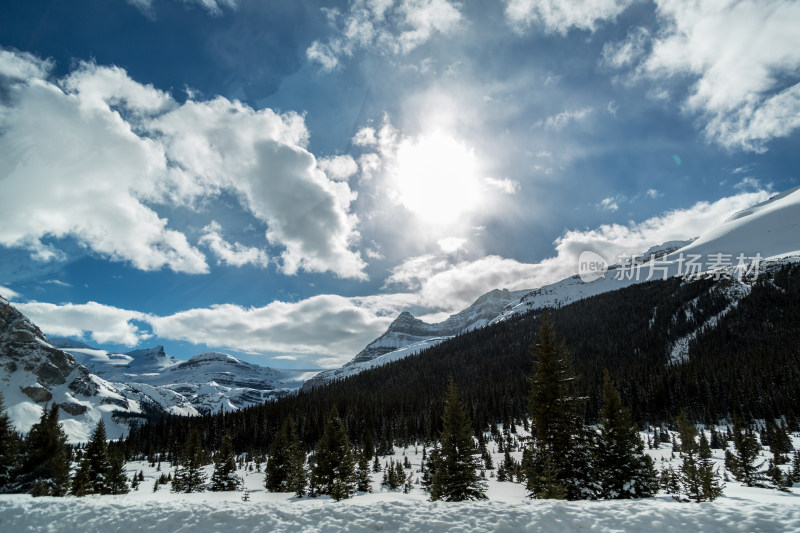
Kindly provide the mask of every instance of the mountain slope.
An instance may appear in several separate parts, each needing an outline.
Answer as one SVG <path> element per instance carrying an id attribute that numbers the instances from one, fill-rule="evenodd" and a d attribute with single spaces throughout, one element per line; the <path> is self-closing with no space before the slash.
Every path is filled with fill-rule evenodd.
<path id="1" fill-rule="evenodd" d="M 533 290 L 513 292 L 494 290 L 481 297 L 468 308 L 438 324 L 427 324 L 405 311 L 391 324 L 385 333 L 365 347 L 355 358 L 340 368 L 324 371 L 310 380 L 303 386 L 305 390 L 414 354 L 454 336 L 488 324 L 493 324 L 530 311 L 550 307 L 561 307 L 573 302 L 655 279 L 662 279 L 687 274 L 686 259 L 691 255 L 699 256 L 698 272 L 719 268 L 728 269 L 736 277 L 737 258 L 742 254 L 748 264 L 758 254 L 765 259 L 800 255 L 800 186 L 777 195 L 762 203 L 736 213 L 717 226 L 707 231 L 699 238 L 687 241 L 673 241 L 652 247 L 631 265 L 612 264 L 603 277 L 587 283 L 577 275 Z M 476 315 L 481 317 L 471 323 L 467 317 Z M 505 307 L 499 307 L 505 301 Z"/>
<path id="2" fill-rule="evenodd" d="M 390 324 L 385 333 L 370 343 L 349 362 L 342 367 L 321 372 L 306 382 L 302 388 L 306 390 L 334 380 L 408 356 L 455 336 L 484 326 L 497 316 L 510 304 L 517 301 L 526 291 L 511 292 L 506 289 L 500 290 L 495 289 L 481 296 L 469 307 L 439 323 L 429 324 L 416 318 L 408 312 L 403 312 Z"/>
<path id="3" fill-rule="evenodd" d="M 173 395 L 200 413 L 222 410 L 230 411 L 261 403 L 277 396 L 290 393 L 301 386 L 307 370 L 278 370 L 241 361 L 228 354 L 211 352 L 195 355 L 186 362 L 165 354 L 163 345 L 119 354 L 107 352 L 70 339 L 59 338 L 54 341 L 93 373 L 110 381 L 168 397 Z"/>
<path id="4" fill-rule="evenodd" d="M 38 421 L 45 406 L 51 403 L 59 404 L 62 424 L 71 442 L 85 441 L 96 423 L 101 419 L 105 421 L 110 438 L 115 438 L 125 434 L 127 427 L 125 421 L 155 413 L 194 414 L 199 413 L 179 397 L 160 394 L 152 396 L 145 391 L 110 382 L 90 372 L 70 355 L 49 343 L 41 330 L 0 296 L 0 386 L 10 418 L 18 430 L 27 431 Z"/>

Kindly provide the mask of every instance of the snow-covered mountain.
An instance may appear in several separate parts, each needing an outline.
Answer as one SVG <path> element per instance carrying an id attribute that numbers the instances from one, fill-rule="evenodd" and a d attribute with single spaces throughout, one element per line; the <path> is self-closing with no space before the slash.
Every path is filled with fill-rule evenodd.
<path id="1" fill-rule="evenodd" d="M 162 346 L 119 354 L 107 352 L 71 339 L 55 338 L 50 342 L 37 326 L 0 296 L 0 387 L 10 419 L 19 431 L 26 432 L 39 420 L 46 405 L 55 403 L 59 406 L 62 425 L 71 442 L 85 442 L 99 419 L 104 419 L 110 439 L 125 435 L 131 421 L 162 413 L 192 415 L 221 410 L 235 410 L 295 391 L 299 388 L 308 371 L 300 370 L 280 371 L 244 362 L 226 353 L 203 353 L 183 362 L 166 354 Z"/>
<path id="2" fill-rule="evenodd" d="M 408 312 L 401 313 L 390 325 L 386 332 L 366 346 L 355 358 L 340 368 L 323 371 L 302 385 L 304 389 L 312 388 L 336 379 L 340 379 L 373 367 L 382 365 L 418 352 L 426 348 L 440 343 L 452 337 L 484 326 L 497 316 L 510 304 L 519 300 L 527 291 L 519 291 L 511 292 L 506 289 L 500 290 L 495 289 L 481 296 L 469 307 L 439 323 L 429 324 L 415 317 Z"/>
<path id="3" fill-rule="evenodd" d="M 684 275 L 689 271 L 688 261 L 694 256 L 698 264 L 697 273 L 712 270 L 735 270 L 738 265 L 738 257 L 742 254 L 748 266 L 752 263 L 751 259 L 760 254 L 764 264 L 800 255 L 800 186 L 772 197 L 766 201 L 732 215 L 727 220 L 703 233 L 699 238 L 683 243 L 676 241 L 652 248 L 643 254 L 642 263 L 637 266 L 612 265 L 604 277 L 588 283 L 575 276 L 560 281 L 528 292 L 517 304 L 510 306 L 492 321 L 504 320 L 513 315 L 545 307 L 560 306 L 585 298 L 661 277 Z"/>
<path id="4" fill-rule="evenodd" d="M 106 380 L 92 373 L 69 354 L 49 343 L 41 330 L 0 296 L 0 386 L 10 418 L 18 430 L 27 431 L 40 417 L 45 405 L 55 403 L 59 406 L 62 424 L 71 441 L 85 441 L 99 419 L 104 419 L 110 437 L 118 437 L 127 430 L 127 421 L 149 414 L 164 412 L 179 414 L 199 414 L 182 396 L 166 391 L 150 391 Z"/>
<path id="5" fill-rule="evenodd" d="M 200 413 L 216 411 L 221 409 L 229 411 L 264 402 L 268 399 L 290 393 L 302 385 L 306 370 L 278 370 L 241 361 L 230 354 L 214 352 L 198 354 L 186 361 L 179 360 L 166 354 L 162 346 L 119 354 L 107 352 L 70 339 L 56 338 L 52 342 L 74 356 L 77 361 L 88 368 L 94 374 L 112 382 L 126 384 L 130 387 L 146 390 L 150 393 L 176 394 Z"/>
<path id="6" fill-rule="evenodd" d="M 771 262 L 779 262 L 783 258 L 800 256 L 800 186 L 777 195 L 762 203 L 734 214 L 725 221 L 696 239 L 666 242 L 644 251 L 636 263 L 628 265 L 611 265 L 603 277 L 587 283 L 577 275 L 531 290 L 514 292 L 494 290 L 482 296 L 468 308 L 438 324 L 427 324 L 405 311 L 390 325 L 386 332 L 368 345 L 355 358 L 338 369 L 326 370 L 305 383 L 303 388 L 307 389 L 412 355 L 466 331 L 505 320 L 514 315 L 548 307 L 560 307 L 579 300 L 654 279 L 687 274 L 687 259 L 691 256 L 699 257 L 699 272 L 722 269 L 737 277 L 737 259 L 742 253 L 748 264 L 758 253 L 764 261 L 763 268 Z M 731 294 L 745 295 L 748 291 L 744 288 Z"/>
<path id="7" fill-rule="evenodd" d="M 175 366 L 179 365 L 181 361 L 166 354 L 162 346 L 137 350 L 125 353 L 113 353 L 99 349 L 69 338 L 56 337 L 49 340 L 51 344 L 69 353 L 81 364 L 95 374 L 109 380 L 122 382 L 141 381 L 140 376 L 147 376 L 158 373 Z"/>

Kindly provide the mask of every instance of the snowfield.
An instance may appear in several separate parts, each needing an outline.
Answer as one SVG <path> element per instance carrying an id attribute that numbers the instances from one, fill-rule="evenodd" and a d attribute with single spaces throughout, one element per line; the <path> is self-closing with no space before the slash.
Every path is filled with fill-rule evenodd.
<path id="1" fill-rule="evenodd" d="M 753 489 L 771 497 L 763 501 L 755 494 L 739 490 L 712 503 L 692 504 L 678 503 L 666 497 L 626 501 L 585 501 L 579 502 L 514 500 L 457 503 L 427 502 L 422 492 L 365 494 L 341 502 L 325 499 L 295 499 L 285 495 L 256 492 L 244 503 L 239 492 L 174 495 L 163 488 L 157 494 L 74 498 L 33 498 L 25 495 L 0 496 L 0 524 L 5 532 L 31 531 L 100 533 L 149 531 L 212 532 L 289 532 L 366 531 L 433 532 L 448 531 L 471 532 L 573 531 L 680 532 L 781 532 L 800 531 L 800 495 Z"/>
<path id="2" fill-rule="evenodd" d="M 428 494 L 419 487 L 418 479 L 422 456 L 422 447 L 395 448 L 393 455 L 381 459 L 381 465 L 390 460 L 401 461 L 408 456 L 415 485 L 408 495 L 381 487 L 382 473 L 372 473 L 373 493 L 359 493 L 354 498 L 337 502 L 326 496 L 315 498 L 297 498 L 288 493 L 269 493 L 264 487 L 264 473 L 251 464 L 237 470 L 249 492 L 249 501 L 242 501 L 243 491 L 171 494 L 168 484 L 153 492 L 154 481 L 163 472 L 175 472 L 167 462 L 162 463 L 160 473 L 145 461 L 128 462 L 126 468 L 129 478 L 141 470 L 145 478 L 138 488 L 123 496 L 50 497 L 34 498 L 28 495 L 0 495 L 0 531 L 7 533 L 27 531 L 56 533 L 169 532 L 201 533 L 268 532 L 445 532 L 641 532 L 800 532 L 800 486 L 784 492 L 766 488 L 747 488 L 733 481 L 727 482 L 722 496 L 714 502 L 681 503 L 666 495 L 641 500 L 582 501 L 530 500 L 522 483 L 498 482 L 491 471 L 487 471 L 488 501 L 450 503 L 428 501 Z M 656 460 L 656 469 L 669 464 L 676 469 L 681 461 L 668 442 L 646 452 Z M 491 442 L 488 447 L 496 467 L 504 457 Z M 715 449 L 713 461 L 722 469 L 723 451 Z M 792 438 L 795 448 L 800 447 L 800 439 L 796 433 Z M 210 465 L 204 468 L 209 478 L 214 467 Z M 522 452 L 515 451 L 510 454 L 519 461 Z M 772 455 L 764 451 L 764 460 Z"/>

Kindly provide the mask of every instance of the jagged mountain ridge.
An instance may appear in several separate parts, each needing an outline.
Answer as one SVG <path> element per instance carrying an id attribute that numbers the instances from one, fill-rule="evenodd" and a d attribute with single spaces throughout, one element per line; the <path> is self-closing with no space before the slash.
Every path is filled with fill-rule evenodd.
<path id="1" fill-rule="evenodd" d="M 40 417 L 45 406 L 54 402 L 59 406 L 62 424 L 71 441 L 85 441 L 98 420 L 103 419 L 108 427 L 109 436 L 120 437 L 127 428 L 126 421 L 156 413 L 199 414 L 183 397 L 167 391 L 151 394 L 146 390 L 108 381 L 92 373 L 68 353 L 51 344 L 37 326 L 0 296 L 0 390 L 3 394 L 8 414 L 19 431 L 27 431 Z"/>
<path id="2" fill-rule="evenodd" d="M 166 354 L 162 345 L 120 354 L 107 352 L 69 338 L 54 338 L 51 343 L 39 328 L 5 299 L 0 296 L 0 387 L 10 419 L 19 431 L 26 432 L 37 422 L 46 406 L 55 403 L 59 406 L 61 423 L 71 442 L 85 442 L 99 419 L 104 420 L 110 439 L 126 435 L 130 422 L 161 414 L 195 415 L 222 410 L 232 411 L 295 391 L 302 383 L 303 370 L 281 371 L 244 362 L 228 354 L 212 352 L 199 354 L 184 362 Z"/>
<path id="3" fill-rule="evenodd" d="M 185 362 L 165 354 L 163 346 L 117 354 L 98 349 L 73 340 L 60 338 L 53 341 L 61 346 L 94 373 L 112 382 L 123 383 L 136 387 L 146 387 L 148 391 L 167 391 L 179 395 L 199 413 L 223 410 L 231 411 L 262 402 L 280 395 L 290 393 L 300 387 L 305 370 L 278 370 L 244 362 L 226 353 L 212 352 L 197 354 Z"/>
<path id="4" fill-rule="evenodd" d="M 369 344 L 349 362 L 340 368 L 323 371 L 306 382 L 303 386 L 304 390 L 359 372 L 418 352 L 454 336 L 486 325 L 511 303 L 517 300 L 528 291 L 512 291 L 495 289 L 483 295 L 467 308 L 439 323 L 429 324 L 415 317 L 410 312 L 403 312 L 394 320 L 383 334 Z"/>

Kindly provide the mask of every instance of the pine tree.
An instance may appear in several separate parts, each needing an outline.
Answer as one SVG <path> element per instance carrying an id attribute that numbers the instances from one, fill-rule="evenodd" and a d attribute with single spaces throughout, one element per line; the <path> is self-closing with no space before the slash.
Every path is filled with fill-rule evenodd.
<path id="1" fill-rule="evenodd" d="M 115 495 L 126 494 L 130 491 L 124 469 L 125 463 L 125 457 L 120 445 L 109 450 L 109 466 L 106 479 L 107 493 Z M 138 476 L 134 474 L 133 488 L 138 487 L 139 482 L 144 479 L 141 471 Z"/>
<path id="2" fill-rule="evenodd" d="M 706 437 L 704 432 L 701 432 L 698 450 L 698 457 L 697 468 L 700 479 L 704 500 L 713 501 L 722 494 L 723 489 L 719 482 L 719 477 L 714 468 L 712 460 L 712 453 L 709 442 Z"/>
<path id="3" fill-rule="evenodd" d="M 362 451 L 359 455 L 358 466 L 356 474 L 356 489 L 361 492 L 372 492 L 370 469 L 369 460 L 366 451 Z"/>
<path id="4" fill-rule="evenodd" d="M 746 429 L 739 415 L 734 415 L 732 438 L 734 445 L 735 453 L 726 452 L 725 465 L 728 471 L 733 475 L 734 479 L 748 486 L 755 486 L 763 480 L 759 471 L 764 461 L 756 465 L 761 447 L 755 434 L 749 425 Z"/>
<path id="5" fill-rule="evenodd" d="M 7 414 L 4 412 L 5 408 L 2 394 L 0 394 L 0 494 L 10 488 L 15 470 L 19 467 L 19 456 L 20 442 Z"/>
<path id="6" fill-rule="evenodd" d="M 792 467 L 790 475 L 790 481 L 793 483 L 800 483 L 800 451 L 795 451 L 793 455 Z"/>
<path id="7" fill-rule="evenodd" d="M 288 490 L 288 486 L 287 481 L 293 458 L 293 446 L 296 439 L 294 424 L 291 418 L 287 418 L 282 424 L 269 450 L 269 455 L 265 472 L 265 486 L 268 491 L 273 492 L 282 492 Z"/>
<path id="8" fill-rule="evenodd" d="M 441 447 L 438 451 L 432 479 L 430 492 L 432 500 L 456 501 L 485 499 L 486 484 L 475 471 L 482 467 L 472 435 L 471 426 L 458 387 L 451 378 L 445 400 L 441 441 Z"/>
<path id="9" fill-rule="evenodd" d="M 567 489 L 563 482 L 559 478 L 555 460 L 547 448 L 534 448 L 530 450 L 526 450 L 523 456 L 523 466 L 526 472 L 526 487 L 531 493 L 532 497 L 539 499 L 567 499 Z"/>
<path id="10" fill-rule="evenodd" d="M 548 316 L 543 314 L 537 344 L 533 344 L 530 349 L 534 362 L 534 369 L 528 401 L 528 410 L 531 417 L 531 429 L 533 437 L 533 446 L 524 465 L 527 480 L 526 485 L 533 498 L 546 498 L 545 494 L 554 495 L 564 494 L 567 499 L 573 500 L 597 497 L 599 487 L 594 479 L 592 459 L 592 436 L 585 431 L 581 416 L 583 399 L 577 395 L 576 387 L 577 375 L 573 372 L 571 358 L 564 344 L 556 341 L 555 332 Z"/>
<path id="11" fill-rule="evenodd" d="M 784 475 L 780 468 L 774 460 L 770 460 L 766 473 L 767 476 L 776 489 L 783 491 L 787 491 L 787 488 L 792 484 L 788 476 Z"/>
<path id="12" fill-rule="evenodd" d="M 387 487 L 391 490 L 397 490 L 402 486 L 406 479 L 404 471 L 401 464 L 391 459 L 388 465 L 385 469 L 383 478 L 382 485 Z"/>
<path id="13" fill-rule="evenodd" d="M 660 488 L 667 494 L 679 495 L 681 491 L 680 477 L 671 466 L 662 469 L 659 482 L 660 482 Z"/>
<path id="14" fill-rule="evenodd" d="M 614 387 L 606 369 L 604 373 L 603 392 L 603 403 L 600 415 L 601 428 L 598 440 L 598 472 L 604 498 L 621 499 L 653 496 L 656 475 L 652 461 L 644 452 L 644 448 L 636 427 L 632 422 L 629 410 L 622 405 L 619 393 Z"/>
<path id="15" fill-rule="evenodd" d="M 767 419 L 766 424 L 768 437 L 766 442 L 774 456 L 774 460 L 776 464 L 786 464 L 789 460 L 787 455 L 793 451 L 791 440 L 787 432 L 785 424 L 781 421 L 780 426 L 770 419 Z"/>
<path id="16" fill-rule="evenodd" d="M 88 457 L 82 458 L 76 471 L 72 479 L 70 493 L 74 496 L 81 497 L 91 493 L 92 491 L 92 482 L 90 474 L 90 466 Z"/>
<path id="17" fill-rule="evenodd" d="M 696 441 L 697 431 L 695 425 L 688 420 L 684 412 L 676 420 L 681 442 L 681 452 L 683 456 L 683 461 L 680 471 L 680 477 L 684 493 L 688 499 L 699 502 L 704 501 L 712 501 L 718 497 L 722 491 L 711 461 L 711 449 L 704 433 L 701 434 L 700 443 Z"/>
<path id="18" fill-rule="evenodd" d="M 108 477 L 110 466 L 108 448 L 104 423 L 102 418 L 97 424 L 84 451 L 83 457 L 72 483 L 72 494 L 79 496 L 87 494 L 109 494 Z"/>
<path id="19" fill-rule="evenodd" d="M 439 448 L 435 444 L 430 453 L 429 452 L 425 458 L 426 453 L 423 448 L 422 474 L 422 478 L 421 482 L 423 489 L 430 493 L 431 491 L 436 466 L 439 461 Z"/>
<path id="20" fill-rule="evenodd" d="M 362 453 L 366 458 L 368 462 L 375 456 L 374 439 L 373 433 L 371 428 L 368 428 L 365 434 L 364 441 L 364 447 Z"/>
<path id="21" fill-rule="evenodd" d="M 497 473 L 497 481 L 514 481 L 511 478 L 515 469 L 516 469 L 516 464 L 514 460 L 510 454 L 510 452 L 507 447 L 504 452 L 504 458 L 501 464 L 498 468 Z"/>
<path id="22" fill-rule="evenodd" d="M 33 425 L 25 441 L 25 450 L 20 473 L 21 482 L 20 489 L 29 491 L 35 496 L 65 496 L 70 488 L 70 450 L 67 444 L 67 437 L 59 423 L 58 405 L 54 404 L 50 408 L 43 411 L 40 421 Z"/>
<path id="23" fill-rule="evenodd" d="M 355 462 L 344 425 L 335 407 L 331 411 L 323 436 L 318 443 L 314 459 L 315 463 L 311 475 L 311 486 L 314 494 L 329 494 L 337 501 L 351 497 L 355 492 Z"/>
<path id="24" fill-rule="evenodd" d="M 290 465 L 286 481 L 286 490 L 293 493 L 298 497 L 302 497 L 307 493 L 308 477 L 308 471 L 306 467 L 306 454 L 305 449 L 297 436 L 294 428 L 294 424 L 291 420 L 287 428 L 287 435 L 292 442 L 291 447 L 292 451 Z"/>
<path id="25" fill-rule="evenodd" d="M 210 491 L 232 491 L 237 489 L 239 484 L 239 478 L 236 472 L 236 466 L 232 443 L 230 435 L 226 434 L 223 439 L 221 446 L 215 457 L 215 464 L 213 473 L 211 479 Z"/>
<path id="26" fill-rule="evenodd" d="M 205 485 L 206 475 L 202 468 L 204 464 L 204 456 L 200 441 L 199 431 L 195 429 L 191 432 L 180 458 L 179 465 L 176 469 L 174 477 L 172 481 L 172 491 L 188 493 L 197 492 L 201 492 L 205 490 Z"/>

